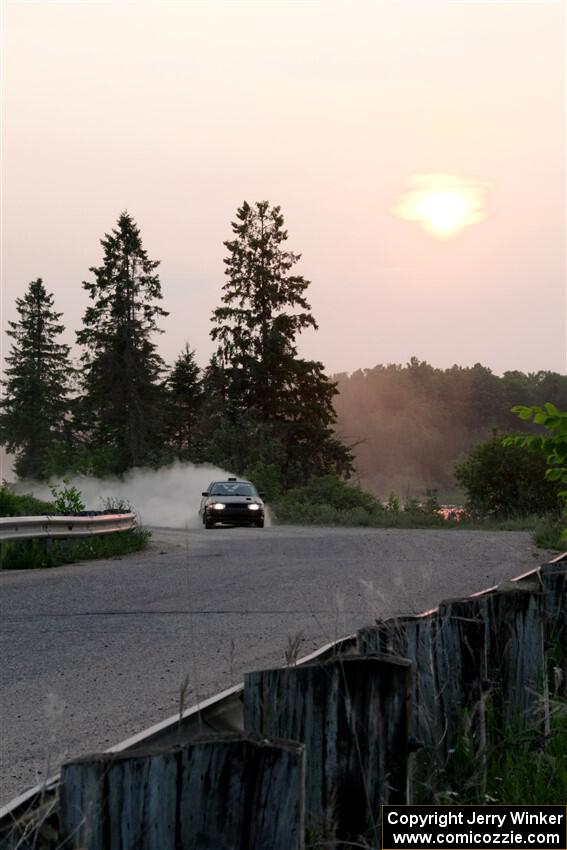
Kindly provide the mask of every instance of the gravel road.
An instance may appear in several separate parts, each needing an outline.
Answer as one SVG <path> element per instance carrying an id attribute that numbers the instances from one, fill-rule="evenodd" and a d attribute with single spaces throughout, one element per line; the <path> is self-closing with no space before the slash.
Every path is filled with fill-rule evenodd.
<path id="1" fill-rule="evenodd" d="M 29 786 L 54 773 L 63 759 L 106 748 L 177 711 L 180 683 L 189 676 L 188 706 L 241 680 L 243 671 L 282 662 L 289 635 L 304 634 L 300 655 L 371 622 L 377 616 L 422 611 L 451 596 L 468 594 L 519 574 L 548 559 L 551 554 L 534 548 L 528 533 L 420 530 L 344 529 L 274 527 L 263 529 L 154 529 L 152 546 L 145 552 L 118 559 L 72 565 L 50 570 L 0 572 L 0 601 L 2 649 L 0 725 L 1 774 L 0 803 L 5 803 Z"/>

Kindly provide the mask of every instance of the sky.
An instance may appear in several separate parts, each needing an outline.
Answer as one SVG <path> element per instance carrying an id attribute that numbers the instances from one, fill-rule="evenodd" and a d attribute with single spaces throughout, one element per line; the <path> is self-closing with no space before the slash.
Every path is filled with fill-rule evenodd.
<path id="1" fill-rule="evenodd" d="M 481 362 L 499 374 L 513 369 L 567 371 L 565 269 L 565 3 L 542 0 L 333 2 L 29 2 L 3 3 L 2 126 L 2 323 L 15 318 L 15 300 L 32 280 L 41 276 L 63 314 L 70 344 L 89 300 L 81 284 L 102 258 L 100 240 L 126 208 L 138 223 L 149 257 L 158 259 L 167 317 L 161 323 L 160 351 L 170 364 L 188 341 L 203 367 L 214 349 L 209 336 L 211 311 L 220 304 L 225 239 L 231 238 L 230 224 L 240 203 L 267 200 L 281 206 L 289 233 L 288 248 L 303 255 L 296 269 L 312 282 L 307 294 L 320 329 L 301 335 L 299 354 L 322 361 L 331 374 L 418 357 L 442 368 Z M 434 184 L 423 209 L 440 199 L 435 183 L 471 188 L 478 207 L 462 226 L 441 234 L 402 210 L 417 181 Z"/>

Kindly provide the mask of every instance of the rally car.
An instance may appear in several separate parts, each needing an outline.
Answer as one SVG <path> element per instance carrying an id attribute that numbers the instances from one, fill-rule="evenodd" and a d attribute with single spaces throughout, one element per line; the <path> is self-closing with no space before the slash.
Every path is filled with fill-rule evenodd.
<path id="1" fill-rule="evenodd" d="M 249 526 L 264 527 L 265 517 L 265 506 L 258 492 L 251 482 L 234 478 L 229 478 L 224 481 L 216 481 L 211 483 L 206 491 L 202 491 L 202 498 L 199 510 L 199 514 L 206 529 L 211 529 L 217 524 L 245 525 Z"/>

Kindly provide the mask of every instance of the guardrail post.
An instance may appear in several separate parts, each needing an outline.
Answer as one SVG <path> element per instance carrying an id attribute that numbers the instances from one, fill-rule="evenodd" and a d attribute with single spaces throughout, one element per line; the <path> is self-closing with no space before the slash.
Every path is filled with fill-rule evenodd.
<path id="1" fill-rule="evenodd" d="M 323 663 L 246 673 L 244 687 L 244 722 L 246 731 L 289 738 L 303 742 L 306 748 L 306 825 L 319 840 L 332 842 L 336 840 L 369 841 L 369 846 L 379 846 L 378 820 L 381 802 L 407 803 L 408 707 L 411 667 L 407 660 L 381 656 L 339 658 Z"/>
<path id="2" fill-rule="evenodd" d="M 304 846 L 303 792 L 304 784 L 304 747 L 296 742 L 265 740 L 253 737 L 227 735 L 196 740 L 186 746 L 133 755 L 97 755 L 67 763 L 62 769 L 60 795 L 60 846 L 66 850 L 189 850 L 230 850 L 301 850 Z"/>

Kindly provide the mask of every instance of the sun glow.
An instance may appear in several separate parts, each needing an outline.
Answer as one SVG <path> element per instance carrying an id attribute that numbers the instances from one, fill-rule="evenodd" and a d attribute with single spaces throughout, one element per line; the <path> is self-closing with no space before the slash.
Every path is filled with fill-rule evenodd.
<path id="1" fill-rule="evenodd" d="M 405 220 L 417 222 L 430 234 L 439 238 L 450 238 L 466 228 L 482 220 L 485 216 L 485 191 L 482 185 L 472 180 L 445 174 L 431 174 L 427 175 L 415 175 L 410 181 L 410 189 L 402 195 L 395 209 L 396 214 Z"/>

